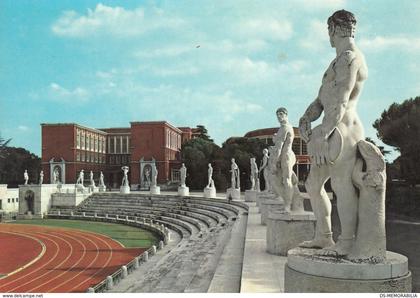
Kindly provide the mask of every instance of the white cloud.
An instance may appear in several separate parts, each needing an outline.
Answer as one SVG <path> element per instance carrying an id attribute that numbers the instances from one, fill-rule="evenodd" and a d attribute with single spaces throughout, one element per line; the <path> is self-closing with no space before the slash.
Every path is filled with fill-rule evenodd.
<path id="1" fill-rule="evenodd" d="M 74 88 L 76 89 L 70 90 L 65 88 L 54 82 L 49 85 L 48 92 L 49 96 L 51 100 L 60 101 L 86 101 L 89 97 L 89 93 L 86 89 L 79 87 Z"/>
<path id="2" fill-rule="evenodd" d="M 240 36 L 248 38 L 257 38 L 270 40 L 275 41 L 282 41 L 290 39 L 293 34 L 293 27 L 291 22 L 287 20 L 278 19 L 272 18 L 254 18 L 250 19 L 247 19 L 240 21 L 236 28 L 236 30 Z"/>
<path id="3" fill-rule="evenodd" d="M 304 48 L 311 50 L 320 51 L 330 47 L 329 38 L 326 21 L 322 21 L 317 19 L 314 19 L 310 21 L 306 31 L 306 36 L 299 41 L 299 45 Z"/>
<path id="4" fill-rule="evenodd" d="M 163 28 L 174 28 L 183 24 L 183 19 L 166 16 L 162 10 L 152 9 L 146 11 L 140 7 L 133 10 L 129 10 L 122 7 L 113 7 L 98 3 L 94 10 L 88 9 L 87 15 L 81 15 L 74 11 L 67 11 L 63 12 L 59 19 L 55 21 L 51 28 L 54 33 L 60 36 L 79 38 L 102 34 L 106 36 L 131 37 L 140 35 L 147 31 Z"/>
<path id="5" fill-rule="evenodd" d="M 359 43 L 362 50 L 372 51 L 376 52 L 386 50 L 398 50 L 399 52 L 403 51 L 416 52 L 420 51 L 420 38 L 416 37 L 398 36 L 387 36 L 389 37 L 382 36 L 378 36 L 372 39 L 361 39 Z"/>
<path id="6" fill-rule="evenodd" d="M 343 9 L 345 6 L 346 1 L 344 0 L 315 0 L 317 1 L 311 0 L 294 0 L 294 3 L 302 8 L 306 10 L 316 10 L 339 9 Z"/>
<path id="7" fill-rule="evenodd" d="M 29 127 L 28 127 L 24 125 L 20 125 L 16 128 L 19 128 L 17 129 L 24 132 L 29 130 Z"/>

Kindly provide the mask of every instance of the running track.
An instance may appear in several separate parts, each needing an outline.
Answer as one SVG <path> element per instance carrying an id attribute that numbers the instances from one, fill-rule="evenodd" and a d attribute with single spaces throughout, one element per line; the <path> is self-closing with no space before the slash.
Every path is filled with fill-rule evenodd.
<path id="1" fill-rule="evenodd" d="M 44 293 L 53 292 L 57 293 L 78 292 L 85 292 L 90 287 L 98 283 L 143 252 L 144 248 L 125 248 L 119 243 L 104 235 L 79 230 L 14 224 L 0 224 L 0 274 L 5 275 L 0 277 L 0 292 L 37 293 Z"/>

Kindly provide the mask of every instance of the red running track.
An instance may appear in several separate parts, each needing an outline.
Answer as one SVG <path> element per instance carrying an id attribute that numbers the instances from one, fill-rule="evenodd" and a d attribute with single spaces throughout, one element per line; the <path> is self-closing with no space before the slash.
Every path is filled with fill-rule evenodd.
<path id="1" fill-rule="evenodd" d="M 0 292 L 37 293 L 51 293 L 85 292 L 90 287 L 98 283 L 143 252 L 143 248 L 125 248 L 119 243 L 104 235 L 79 230 L 14 224 L 0 224 L 0 251 L 2 256 L 0 260 L 0 274 L 11 274 L 0 279 Z M 17 241 L 2 241 L 5 236 L 21 240 L 25 239 L 26 243 L 17 245 Z M 11 255 L 4 257 L 3 252 L 7 251 Z"/>

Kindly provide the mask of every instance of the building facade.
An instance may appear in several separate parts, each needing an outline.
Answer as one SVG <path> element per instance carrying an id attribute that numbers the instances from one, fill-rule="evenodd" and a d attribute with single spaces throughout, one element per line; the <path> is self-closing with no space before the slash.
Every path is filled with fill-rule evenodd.
<path id="1" fill-rule="evenodd" d="M 307 151 L 307 145 L 305 141 L 301 138 L 300 133 L 298 128 L 294 127 L 294 132 L 295 136 L 294 140 L 292 144 L 292 149 L 296 156 L 296 163 L 294 167 L 294 171 L 298 177 L 299 181 L 305 181 L 310 168 L 310 158 Z M 266 128 L 254 130 L 246 133 L 243 137 L 250 138 L 254 138 L 259 139 L 265 142 L 269 146 L 274 145 L 273 139 L 273 135 L 278 132 L 279 127 L 274 127 L 272 128 Z"/>
<path id="2" fill-rule="evenodd" d="M 106 186 L 112 188 L 119 188 L 123 177 L 121 166 L 130 166 L 129 179 L 132 188 L 146 189 L 150 186 L 152 165 L 156 165 L 158 172 L 157 183 L 162 184 L 179 181 L 179 169 L 181 165 L 180 151 L 182 143 L 194 137 L 194 129 L 186 127 L 178 128 L 165 121 L 155 121 L 151 122 L 131 122 L 130 127 L 124 128 L 111 128 L 95 129 L 73 123 L 41 124 L 42 130 L 42 168 L 44 172 L 44 183 L 53 183 L 54 177 L 54 172 L 57 173 L 58 179 L 63 184 L 75 183 L 80 172 L 83 168 L 84 172 L 85 185 L 89 183 L 90 170 L 93 172 L 95 182 L 98 183 L 100 172 L 103 172 Z"/>

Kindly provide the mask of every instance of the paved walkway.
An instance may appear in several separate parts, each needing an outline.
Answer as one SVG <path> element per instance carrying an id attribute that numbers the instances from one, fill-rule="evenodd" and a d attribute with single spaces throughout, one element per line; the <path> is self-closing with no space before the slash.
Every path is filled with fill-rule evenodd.
<path id="1" fill-rule="evenodd" d="M 288 258 L 269 254 L 266 251 L 266 226 L 261 225 L 261 216 L 255 203 L 248 203 L 249 207 L 248 216 L 248 223 L 245 242 L 245 247 L 242 272 L 241 288 L 240 293 L 275 293 L 284 292 L 284 266 Z"/>

